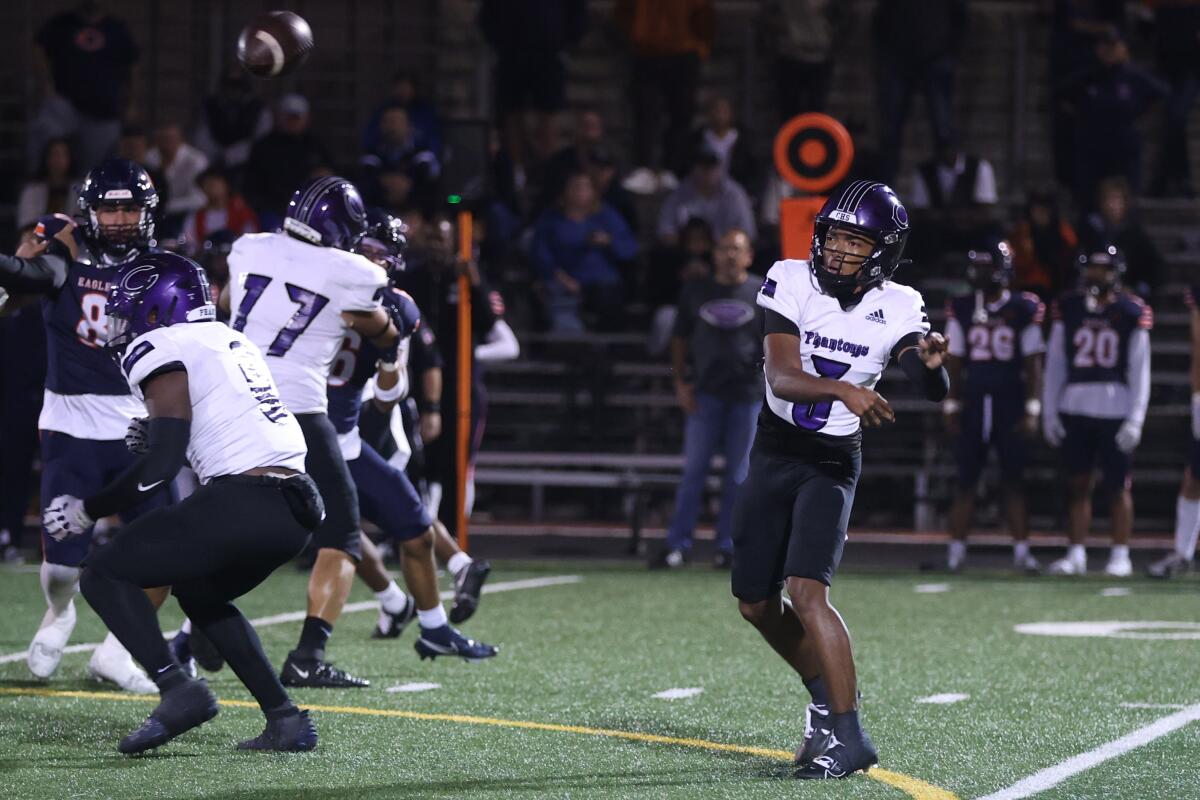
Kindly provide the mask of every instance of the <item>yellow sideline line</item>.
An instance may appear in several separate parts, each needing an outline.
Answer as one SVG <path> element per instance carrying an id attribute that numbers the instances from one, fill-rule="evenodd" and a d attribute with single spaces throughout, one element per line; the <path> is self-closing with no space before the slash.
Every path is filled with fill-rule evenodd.
<path id="1" fill-rule="evenodd" d="M 551 723 L 392 709 L 376 709 L 363 707 L 302 704 L 302 708 L 317 712 L 444 722 L 578 734 L 749 755 L 790 762 L 793 758 L 793 752 L 782 750 L 628 731 Z M 867 773 L 867 777 L 900 790 L 916 800 L 960 800 L 955 794 L 909 775 L 875 767 Z M 151 695 L 133 695 L 126 693 L 0 687 L 0 695 L 77 698 L 95 700 L 139 701 L 143 702 L 156 701 L 158 697 Z M 259 709 L 255 702 L 232 700 L 219 700 L 219 705 L 236 708 Z"/>

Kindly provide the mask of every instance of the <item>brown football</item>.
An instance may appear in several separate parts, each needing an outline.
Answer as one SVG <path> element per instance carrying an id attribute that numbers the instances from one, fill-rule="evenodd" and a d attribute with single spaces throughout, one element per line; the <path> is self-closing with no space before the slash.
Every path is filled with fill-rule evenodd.
<path id="1" fill-rule="evenodd" d="M 313 33 L 306 20 L 291 11 L 271 11 L 258 16 L 243 29 L 238 39 L 237 48 L 238 59 L 246 70 L 255 76 L 264 78 L 281 76 L 292 72 L 304 62 L 313 47 Z"/>

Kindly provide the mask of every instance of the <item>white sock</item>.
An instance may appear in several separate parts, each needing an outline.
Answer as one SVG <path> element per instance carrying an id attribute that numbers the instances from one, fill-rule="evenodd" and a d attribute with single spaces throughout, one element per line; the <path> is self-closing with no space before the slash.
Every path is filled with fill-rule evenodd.
<path id="1" fill-rule="evenodd" d="M 79 568 L 53 564 L 43 561 L 39 570 L 41 586 L 48 605 L 48 616 L 52 615 L 56 618 L 66 612 L 77 592 L 79 579 L 81 572 Z"/>
<path id="2" fill-rule="evenodd" d="M 953 539 L 948 543 L 947 559 L 950 566 L 956 567 L 964 560 L 966 552 L 966 542 L 961 540 Z"/>
<path id="3" fill-rule="evenodd" d="M 457 576 L 462 570 L 467 568 L 474 561 L 471 557 L 465 553 L 460 551 L 451 556 L 447 563 L 447 568 L 453 575 Z M 1200 506 L 1200 501 L 1197 505 Z"/>
<path id="4" fill-rule="evenodd" d="M 395 581 L 391 580 L 385 589 L 374 594 L 380 603 L 383 610 L 390 614 L 401 614 L 405 609 L 408 602 L 408 598 L 404 591 L 400 589 Z"/>
<path id="5" fill-rule="evenodd" d="M 1030 553 L 1030 549 L 1028 541 L 1022 540 L 1013 542 L 1013 555 L 1015 561 L 1023 561 L 1029 557 Z"/>
<path id="6" fill-rule="evenodd" d="M 1086 547 L 1082 544 L 1073 544 L 1069 546 L 1067 558 L 1070 560 L 1082 565 L 1086 565 Z"/>
<path id="7" fill-rule="evenodd" d="M 1129 547 L 1126 545 L 1113 545 L 1110 554 L 1110 559 L 1122 559 L 1127 560 L 1129 557 Z"/>
<path id="8" fill-rule="evenodd" d="M 180 632 L 186 635 L 190 635 L 192 631 L 192 623 L 190 619 L 185 617 L 183 622 L 180 627 Z"/>
<path id="9" fill-rule="evenodd" d="M 448 625 L 448 619 L 443 606 L 439 603 L 434 608 L 427 610 L 417 610 L 420 627 L 424 629 L 433 629 Z"/>
<path id="10" fill-rule="evenodd" d="M 1193 559 L 1196 548 L 1198 535 L 1200 532 L 1200 500 L 1191 500 L 1180 495 L 1177 500 L 1177 513 L 1175 533 L 1175 547 L 1177 554 L 1187 560 Z"/>

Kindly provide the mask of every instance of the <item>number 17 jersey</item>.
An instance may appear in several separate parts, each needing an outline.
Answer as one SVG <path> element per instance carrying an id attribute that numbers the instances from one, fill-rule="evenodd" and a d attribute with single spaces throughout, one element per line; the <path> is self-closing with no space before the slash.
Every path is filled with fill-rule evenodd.
<path id="1" fill-rule="evenodd" d="M 893 348 L 906 334 L 915 333 L 923 336 L 929 332 L 930 326 L 921 294 L 910 287 L 885 281 L 864 292 L 856 305 L 844 310 L 838 300 L 821 291 L 807 260 L 782 260 L 770 269 L 758 296 L 759 306 L 777 313 L 796 326 L 804 371 L 816 376 L 840 380 L 867 388 L 874 388 L 890 359 Z M 837 436 L 851 436 L 860 430 L 860 419 L 841 402 L 793 403 L 776 397 L 767 384 L 766 389 L 767 406 L 776 417 L 801 429 Z"/>
<path id="2" fill-rule="evenodd" d="M 385 271 L 360 255 L 305 243 L 282 233 L 246 234 L 235 242 L 229 257 L 231 325 L 262 350 L 283 402 L 293 414 L 324 413 L 327 408 L 326 382 L 348 327 L 341 316 L 341 312 L 372 311 L 380 306 L 376 293 L 388 283 Z"/>

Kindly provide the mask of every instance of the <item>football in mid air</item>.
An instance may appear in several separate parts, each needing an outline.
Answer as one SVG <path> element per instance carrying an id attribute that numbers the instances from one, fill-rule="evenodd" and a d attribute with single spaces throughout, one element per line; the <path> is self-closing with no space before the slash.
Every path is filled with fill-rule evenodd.
<path id="1" fill-rule="evenodd" d="M 305 19 L 290 11 L 271 11 L 258 16 L 242 29 L 237 42 L 237 56 L 244 68 L 254 76 L 262 78 L 275 77 L 288 74 L 303 64 L 313 47 L 313 37 L 311 28 Z"/>

